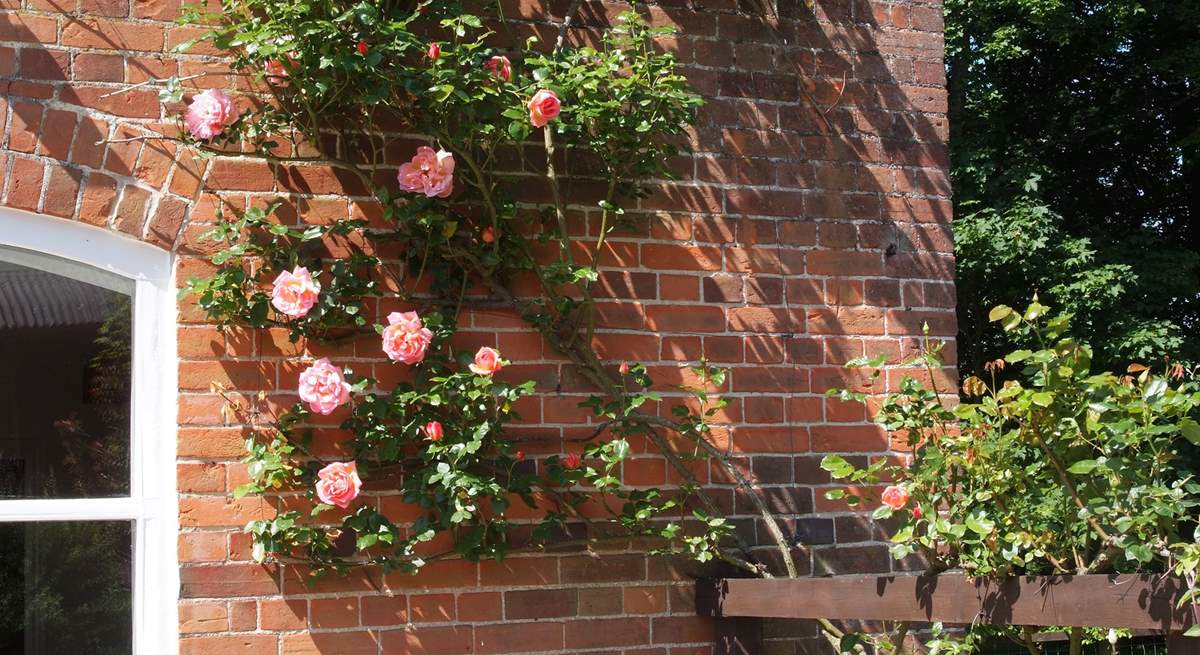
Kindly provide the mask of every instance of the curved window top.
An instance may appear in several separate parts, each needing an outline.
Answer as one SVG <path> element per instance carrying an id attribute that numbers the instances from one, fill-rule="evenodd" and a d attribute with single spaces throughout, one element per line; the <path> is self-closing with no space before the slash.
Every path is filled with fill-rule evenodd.
<path id="1" fill-rule="evenodd" d="M 169 282 L 171 275 L 171 258 L 169 253 L 124 234 L 78 222 L 43 216 L 0 206 L 0 245 L 37 254 L 40 268 L 48 255 L 64 260 L 61 268 L 53 272 L 78 279 L 71 271 L 79 271 L 71 264 L 85 264 L 89 283 L 97 283 L 103 273 L 116 285 L 142 280 L 164 283 Z M 4 257 L 9 261 L 20 264 L 20 252 Z"/>

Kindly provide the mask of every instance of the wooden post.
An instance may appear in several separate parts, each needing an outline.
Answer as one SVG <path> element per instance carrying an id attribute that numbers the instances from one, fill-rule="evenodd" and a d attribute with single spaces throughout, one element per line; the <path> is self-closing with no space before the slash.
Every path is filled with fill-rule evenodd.
<path id="1" fill-rule="evenodd" d="M 695 602 L 699 614 L 712 617 L 715 623 L 715 642 L 714 655 L 758 655 L 763 652 L 763 622 L 761 618 L 753 617 L 723 617 L 721 611 L 721 600 L 726 590 L 722 580 L 709 580 L 697 581 Z"/>
<path id="2" fill-rule="evenodd" d="M 1182 632 L 1170 632 L 1166 634 L 1167 651 L 1167 655 L 1200 655 L 1200 637 L 1184 637 Z"/>
<path id="3" fill-rule="evenodd" d="M 741 618 L 716 618 L 716 635 L 714 655 L 760 655 L 763 651 L 762 633 L 763 621 L 757 618 L 739 617 Z"/>

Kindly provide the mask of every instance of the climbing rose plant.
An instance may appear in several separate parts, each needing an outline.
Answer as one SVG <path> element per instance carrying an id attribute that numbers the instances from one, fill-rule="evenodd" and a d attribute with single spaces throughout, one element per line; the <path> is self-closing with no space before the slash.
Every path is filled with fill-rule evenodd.
<path id="1" fill-rule="evenodd" d="M 531 38 L 518 47 L 496 50 L 510 26 L 451 3 L 312 3 L 307 0 L 225 0 L 218 14 L 191 13 L 183 21 L 209 23 L 208 39 L 231 53 L 233 68 L 257 81 L 259 93 L 236 98 L 217 90 L 194 95 L 180 119 L 185 141 L 205 157 L 235 152 L 285 166 L 313 164 L 332 167 L 375 195 L 383 223 L 354 220 L 296 226 L 279 221 L 279 204 L 223 216 L 206 237 L 221 244 L 212 275 L 191 281 L 187 290 L 218 324 L 285 329 L 293 340 L 357 338 L 374 329 L 380 355 L 402 370 L 391 389 L 330 357 L 311 362 L 295 382 L 300 401 L 247 441 L 250 479 L 237 493 L 281 496 L 278 516 L 250 523 L 256 559 L 298 560 L 315 565 L 315 574 L 363 564 L 413 571 L 435 557 L 499 558 L 517 548 L 552 548 L 594 540 L 652 537 L 657 551 L 725 561 L 759 574 L 766 570 L 733 531 L 692 474 L 694 460 L 720 454 L 709 437 L 709 421 L 725 403 L 709 394 L 724 384 L 724 373 L 701 363 L 694 372 L 698 386 L 662 396 L 641 364 L 602 362 L 594 351 L 595 297 L 608 235 L 627 221 L 624 208 L 648 192 L 642 182 L 672 178 L 666 164 L 676 152 L 700 102 L 654 39 L 666 34 L 627 11 L 589 47 L 566 44 L 566 24 L 553 44 Z M 505 355 L 490 345 L 467 351 L 455 346 L 457 318 L 465 304 L 503 303 L 530 322 L 597 392 L 585 405 L 596 414 L 596 430 L 581 448 L 534 459 L 518 449 L 509 427 L 520 400 L 534 393 L 534 384 L 507 376 Z M 621 483 L 622 464 L 641 444 L 666 457 L 680 483 L 670 490 L 628 488 Z M 344 461 L 325 461 L 309 448 L 313 415 L 336 415 L 347 434 Z M 592 229 L 581 239 L 568 225 L 568 212 L 585 213 Z M 400 505 L 361 494 L 365 486 L 399 493 Z M 399 309 L 377 318 L 372 309 L 385 300 Z M 519 281 L 534 280 L 538 293 L 517 293 Z M 658 415 L 659 402 L 673 411 L 669 418 Z"/>
<path id="2" fill-rule="evenodd" d="M 221 245 L 212 275 L 191 281 L 187 290 L 218 324 L 285 329 L 293 340 L 354 339 L 376 331 L 379 355 L 403 370 L 392 388 L 327 358 L 312 363 L 295 381 L 301 400 L 247 441 L 250 481 L 236 493 L 280 496 L 277 516 L 249 524 L 256 559 L 312 563 L 315 575 L 356 565 L 415 571 L 435 557 L 500 558 L 517 548 L 549 549 L 606 539 L 652 538 L 656 552 L 723 561 L 753 575 L 799 575 L 789 539 L 757 489 L 712 438 L 710 421 L 721 411 L 724 372 L 699 362 L 692 387 L 662 395 L 641 364 L 601 361 L 593 347 L 597 318 L 595 294 L 609 234 L 630 220 L 624 211 L 664 178 L 700 102 L 654 39 L 664 34 L 629 11 L 585 47 L 566 43 L 570 14 L 553 44 L 533 38 L 515 45 L 510 23 L 448 2 L 313 2 L 309 0 L 223 0 L 219 14 L 191 13 L 182 20 L 211 24 L 207 38 L 231 53 L 232 68 L 258 82 L 258 92 L 236 98 L 215 89 L 194 96 L 181 117 L 182 140 L 204 156 L 237 154 L 288 167 L 309 164 L 331 167 L 378 200 L 380 218 L 284 223 L 275 204 L 223 217 L 207 236 Z M 1194 526 L 1196 484 L 1180 464 L 1179 444 L 1195 439 L 1197 392 L 1142 371 L 1123 379 L 1088 372 L 1089 350 L 1065 337 L 1064 319 L 1038 324 L 1046 309 L 1036 304 L 1023 314 L 999 309 L 998 320 L 1044 340 L 1038 350 L 1009 355 L 1029 380 L 971 378 L 965 392 L 982 400 L 951 408 L 942 392 L 910 379 L 884 405 L 880 419 L 913 450 L 911 463 L 825 458 L 825 469 L 856 486 L 830 493 L 856 505 L 880 492 L 876 518 L 896 518 L 895 556 L 924 555 L 932 573 L 958 566 L 975 575 L 1160 567 L 1195 578 L 1200 549 L 1181 535 Z M 465 304 L 504 304 L 523 317 L 596 393 L 583 404 L 596 416 L 595 430 L 578 450 L 534 458 L 519 450 L 509 427 L 520 401 L 536 392 L 532 381 L 511 380 L 501 351 L 456 347 L 457 320 Z M 693 474 L 697 461 L 717 467 L 755 507 L 776 548 L 769 558 L 741 540 Z M 668 490 L 626 487 L 621 480 L 622 465 L 636 449 L 663 456 L 680 484 Z M 347 458 L 326 462 L 309 449 L 313 414 L 342 417 Z M 822 620 L 823 633 L 839 650 L 900 652 L 909 626 L 876 637 L 847 633 Z M 916 363 L 939 367 L 935 345 Z M 937 632 L 932 643 L 953 651 L 952 639 Z M 170 80 L 163 97 L 180 97 L 179 80 Z M 367 485 L 390 495 L 364 498 Z M 376 306 L 398 307 L 380 318 Z"/>
<path id="3" fill-rule="evenodd" d="M 1070 315 L 1051 316 L 1049 308 L 1035 300 L 1022 312 L 1003 305 L 992 310 L 990 318 L 1026 347 L 988 363 L 981 376 L 967 376 L 961 388 L 962 403 L 954 404 L 930 382 L 941 365 L 940 348 L 929 348 L 904 365 L 926 368 L 926 380 L 907 376 L 881 406 L 877 419 L 911 454 L 905 458 L 855 462 L 837 455 L 826 455 L 821 466 L 835 478 L 852 484 L 826 494 L 855 506 L 874 506 L 873 518 L 887 523 L 895 559 L 921 557 L 929 574 L 956 568 L 973 577 L 1134 572 L 1177 573 L 1192 586 L 1182 601 L 1197 605 L 1196 576 L 1200 555 L 1200 481 L 1196 477 L 1200 456 L 1200 389 L 1184 366 L 1172 363 L 1156 371 L 1142 364 L 1132 364 L 1125 375 L 1092 371 L 1092 348 L 1070 337 Z M 860 393 L 837 389 L 830 393 L 848 400 L 864 400 Z M 857 360 L 849 366 L 880 366 L 881 361 Z M 1085 634 L 1074 628 L 1070 637 L 1077 646 Z M 1018 635 L 1018 643 L 1034 643 Z"/>

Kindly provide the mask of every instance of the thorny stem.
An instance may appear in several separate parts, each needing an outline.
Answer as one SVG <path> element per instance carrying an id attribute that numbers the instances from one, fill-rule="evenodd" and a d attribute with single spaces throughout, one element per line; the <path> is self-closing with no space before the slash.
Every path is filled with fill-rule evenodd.
<path id="1" fill-rule="evenodd" d="M 1049 447 L 1035 422 L 1032 426 L 1032 431 L 1041 449 L 1056 472 L 1059 478 L 1079 509 L 1085 510 L 1086 506 L 1079 494 L 1070 477 L 1059 458 Z M 1113 540 L 1094 517 L 1089 513 L 1087 522 L 1102 540 L 1104 544 L 1111 544 Z"/>
<path id="2" fill-rule="evenodd" d="M 1034 629 L 1030 626 L 1022 626 L 1022 634 L 1023 642 L 1029 655 L 1043 655 L 1040 648 L 1033 639 Z"/>
<path id="3" fill-rule="evenodd" d="M 895 634 L 892 639 L 893 648 L 891 654 L 892 655 L 902 655 L 904 647 L 904 640 L 906 639 L 910 626 L 910 622 L 906 621 L 902 621 L 897 627 Z"/>

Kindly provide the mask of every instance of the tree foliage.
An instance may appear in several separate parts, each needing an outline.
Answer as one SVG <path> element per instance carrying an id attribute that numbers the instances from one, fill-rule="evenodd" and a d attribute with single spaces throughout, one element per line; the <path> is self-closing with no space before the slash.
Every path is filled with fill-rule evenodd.
<path id="1" fill-rule="evenodd" d="M 1118 369 L 1131 359 L 1147 360 L 1165 355 L 1192 360 L 1200 354 L 1200 341 L 1190 337 L 1200 316 L 1200 2 L 1193 0 L 1117 0 L 1066 2 L 1062 0 L 948 0 L 946 34 L 949 71 L 951 141 L 960 265 L 959 290 L 962 358 L 967 370 L 982 364 L 984 354 L 1016 344 L 989 324 L 978 308 L 1023 301 L 1033 290 L 1075 316 L 1076 331 L 1096 348 L 1097 366 Z"/>

